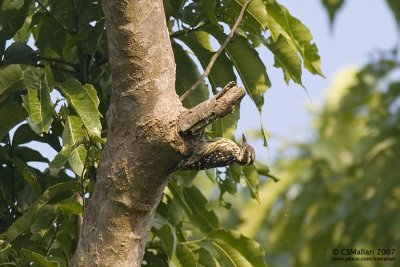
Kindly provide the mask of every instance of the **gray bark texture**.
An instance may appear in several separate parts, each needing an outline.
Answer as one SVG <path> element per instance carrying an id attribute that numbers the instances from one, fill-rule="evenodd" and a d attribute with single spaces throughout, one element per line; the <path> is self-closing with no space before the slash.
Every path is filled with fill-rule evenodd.
<path id="1" fill-rule="evenodd" d="M 198 127 L 200 121 L 209 123 L 229 112 L 244 94 L 244 90 L 236 86 L 219 96 L 214 98 L 211 106 L 191 112 L 183 107 L 175 91 L 175 63 L 165 19 L 162 0 L 102 0 L 106 20 L 109 50 L 109 57 L 113 82 L 112 97 L 107 117 L 108 127 L 108 137 L 101 159 L 93 195 L 85 209 L 82 228 L 77 248 L 72 261 L 72 266 L 140 266 L 144 254 L 148 231 L 151 229 L 154 214 L 168 180 L 168 172 L 181 160 L 193 151 L 195 143 L 182 132 L 190 131 L 190 125 Z M 202 114 L 206 109 L 208 114 Z"/>

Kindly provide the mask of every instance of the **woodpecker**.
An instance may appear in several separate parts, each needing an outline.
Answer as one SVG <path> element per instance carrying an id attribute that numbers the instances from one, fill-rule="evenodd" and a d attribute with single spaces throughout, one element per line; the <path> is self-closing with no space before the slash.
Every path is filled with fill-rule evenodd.
<path id="1" fill-rule="evenodd" d="M 236 143 L 229 139 L 225 138 L 215 138 L 209 141 L 205 141 L 201 144 L 198 147 L 190 157 L 186 159 L 181 161 L 175 169 L 198 170 L 202 170 L 219 167 L 224 167 L 236 162 L 241 165 L 249 165 L 253 163 L 255 159 L 255 153 L 253 147 L 249 145 L 246 141 L 244 134 L 243 137 L 243 143 L 241 148 Z"/>

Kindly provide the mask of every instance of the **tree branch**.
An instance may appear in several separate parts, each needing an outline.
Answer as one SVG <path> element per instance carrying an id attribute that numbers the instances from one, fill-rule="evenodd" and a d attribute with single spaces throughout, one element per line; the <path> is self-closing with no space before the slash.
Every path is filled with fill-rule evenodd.
<path id="1" fill-rule="evenodd" d="M 77 64 L 76 64 L 62 60 L 62 59 L 46 57 L 42 57 L 42 56 L 38 58 L 42 61 L 46 61 L 58 63 L 70 66 L 71 67 L 76 68 L 77 66 Z"/>
<path id="2" fill-rule="evenodd" d="M 243 5 L 239 14 L 231 30 L 231 31 L 224 42 L 219 49 L 212 57 L 204 72 L 201 76 L 180 98 L 181 102 L 182 101 L 188 97 L 191 93 L 197 89 L 197 88 L 209 74 L 213 66 L 218 58 L 229 42 L 233 37 L 237 30 L 237 29 L 241 22 L 243 18 L 244 13 L 248 5 L 250 4 L 251 0 L 246 0 L 243 4 Z"/>
<path id="3" fill-rule="evenodd" d="M 180 135 L 185 135 L 189 134 L 194 135 L 201 134 L 204 128 L 209 124 L 218 119 L 223 117 L 229 113 L 233 112 L 236 104 L 243 98 L 245 94 L 245 90 L 243 88 L 236 85 L 235 82 L 230 82 L 216 95 L 212 98 L 208 100 L 203 102 L 187 111 L 183 112 L 180 116 L 178 120 L 178 131 Z"/>
<path id="4" fill-rule="evenodd" d="M 74 76 L 78 75 L 78 73 L 73 70 L 68 70 L 70 69 L 63 68 L 56 66 L 52 65 L 51 67 L 54 71 L 55 70 L 67 73 Z M 40 64 L 34 64 L 35 67 L 44 68 L 47 66 L 43 64 L 38 63 Z"/>
<path id="5" fill-rule="evenodd" d="M 47 247 L 46 251 L 45 256 L 48 256 L 52 245 L 54 242 L 56 237 L 59 230 L 60 224 L 57 220 L 59 217 L 59 215 L 57 215 L 55 219 L 54 219 L 52 224 L 56 223 L 56 227 L 55 230 Z"/>

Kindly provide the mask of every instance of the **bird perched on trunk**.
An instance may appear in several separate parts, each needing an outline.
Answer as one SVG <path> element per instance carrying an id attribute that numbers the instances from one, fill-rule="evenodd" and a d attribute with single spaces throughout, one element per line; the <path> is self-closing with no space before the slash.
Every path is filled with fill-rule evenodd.
<path id="1" fill-rule="evenodd" d="M 241 147 L 231 140 L 226 138 L 214 138 L 214 139 L 205 141 L 198 146 L 190 157 L 181 161 L 175 169 L 198 170 L 202 170 L 219 167 L 225 167 L 235 162 L 241 165 L 249 165 L 253 163 L 255 159 L 255 152 L 252 146 L 247 143 L 244 134 L 243 137 L 243 143 Z"/>

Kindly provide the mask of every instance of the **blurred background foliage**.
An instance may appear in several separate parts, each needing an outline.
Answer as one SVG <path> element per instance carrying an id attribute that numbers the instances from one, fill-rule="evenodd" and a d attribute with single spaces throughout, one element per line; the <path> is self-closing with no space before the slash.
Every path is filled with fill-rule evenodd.
<path id="1" fill-rule="evenodd" d="M 267 249 L 267 259 L 274 266 L 336 266 L 341 263 L 331 261 L 333 249 L 352 248 L 395 248 L 397 256 L 400 245 L 400 208 L 398 204 L 400 199 L 400 100 L 399 60 L 397 51 L 377 54 L 375 59 L 361 69 L 346 69 L 337 76 L 328 92 L 325 104 L 315 117 L 315 137 L 311 141 L 296 145 L 296 155 L 280 157 L 274 167 L 282 181 L 277 184 L 266 182 L 260 188 L 260 204 L 250 201 L 235 201 L 233 206 L 237 212 L 237 227 L 243 233 L 261 242 Z M 396 266 L 395 263 L 371 262 L 352 262 L 344 266 Z"/>

